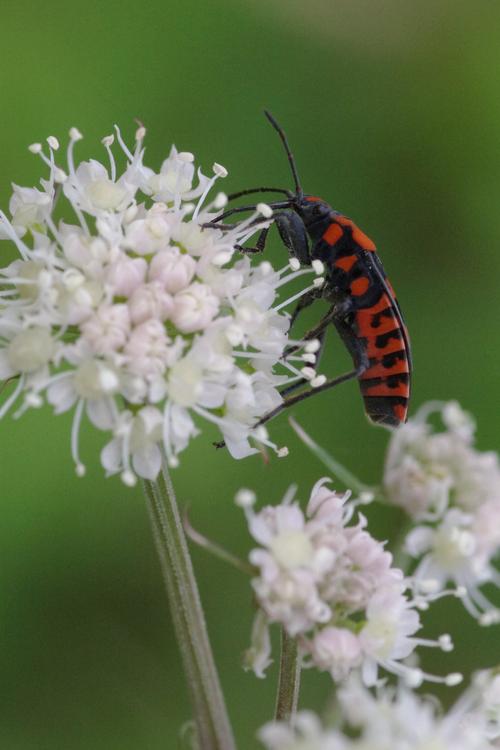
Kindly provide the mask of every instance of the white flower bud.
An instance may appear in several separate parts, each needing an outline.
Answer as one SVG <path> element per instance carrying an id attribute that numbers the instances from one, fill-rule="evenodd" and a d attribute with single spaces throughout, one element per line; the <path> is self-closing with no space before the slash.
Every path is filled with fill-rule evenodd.
<path id="1" fill-rule="evenodd" d="M 171 356 L 169 342 L 164 326 L 159 320 L 150 319 L 133 328 L 124 349 L 128 364 L 129 371 L 136 375 L 150 376 L 162 375 L 170 361 Z"/>
<path id="2" fill-rule="evenodd" d="M 180 331 L 187 333 L 202 330 L 208 326 L 219 310 L 219 300 L 212 292 L 209 286 L 195 282 L 187 288 L 175 295 L 174 300 L 174 308 L 171 314 L 171 318 L 173 322 Z"/>
<path id="3" fill-rule="evenodd" d="M 124 304 L 117 304 L 113 305 L 103 305 L 88 319 L 81 326 L 82 334 L 85 340 L 87 341 L 94 353 L 104 355 L 120 349 L 124 347 L 127 341 L 130 328 L 130 316 L 128 307 Z"/>
<path id="4" fill-rule="evenodd" d="M 142 285 L 135 290 L 129 300 L 128 305 L 131 319 L 134 324 L 139 324 L 151 318 L 156 318 L 162 321 L 166 320 L 170 315 L 173 309 L 173 301 L 171 296 L 164 290 L 159 282 L 153 282 L 153 283 Z"/>
<path id="5" fill-rule="evenodd" d="M 190 256 L 186 254 L 181 254 L 173 250 L 162 250 L 155 255 L 152 259 L 149 268 L 149 279 L 160 283 L 166 292 L 170 294 L 175 294 L 186 288 L 191 282 L 196 270 L 196 261 Z"/>
<path id="6" fill-rule="evenodd" d="M 132 258 L 124 256 L 108 267 L 106 278 L 107 283 L 112 287 L 114 295 L 128 297 L 144 282 L 148 267 L 147 262 L 142 258 Z"/>

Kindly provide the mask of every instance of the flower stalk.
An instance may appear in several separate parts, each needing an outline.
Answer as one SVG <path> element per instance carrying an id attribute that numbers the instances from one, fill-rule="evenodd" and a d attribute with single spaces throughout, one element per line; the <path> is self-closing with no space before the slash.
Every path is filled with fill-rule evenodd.
<path id="1" fill-rule="evenodd" d="M 280 666 L 275 713 L 275 721 L 286 721 L 292 725 L 297 709 L 300 686 L 301 658 L 296 639 L 288 635 L 285 628 L 281 627 L 281 649 Z"/>
<path id="2" fill-rule="evenodd" d="M 205 750 L 234 750 L 235 746 L 222 692 L 208 637 L 203 611 L 173 487 L 168 471 L 165 466 L 156 481 L 144 480 L 146 501 L 170 606 L 176 636 L 180 650 L 191 699 L 198 736 L 198 745 Z"/>

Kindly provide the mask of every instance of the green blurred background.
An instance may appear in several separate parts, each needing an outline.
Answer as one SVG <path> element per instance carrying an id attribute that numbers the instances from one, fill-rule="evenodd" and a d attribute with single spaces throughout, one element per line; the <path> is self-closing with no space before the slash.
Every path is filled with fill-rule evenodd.
<path id="1" fill-rule="evenodd" d="M 42 176 L 40 166 L 25 146 L 52 133 L 64 140 L 69 127 L 76 124 L 86 136 L 78 154 L 100 156 L 99 140 L 118 121 L 130 138 L 137 116 L 148 126 L 148 164 L 158 165 L 172 144 L 194 152 L 206 171 L 215 159 L 231 170 L 225 190 L 266 183 L 291 185 L 285 157 L 261 110 L 268 106 L 287 128 L 306 190 L 320 195 L 355 219 L 376 241 L 407 318 L 413 345 L 415 369 L 413 409 L 429 398 L 457 398 L 478 417 L 480 447 L 498 448 L 498 313 L 500 165 L 500 3 L 490 2 L 371 0 L 204 0 L 176 0 L 15 3 L 1 2 L 0 57 L 0 203 L 7 206 L 11 181 L 30 186 Z M 190 714 L 141 493 L 104 478 L 97 462 L 101 442 L 91 430 L 85 431 L 83 451 L 90 471 L 84 480 L 75 478 L 69 454 L 69 417 L 52 418 L 46 410 L 0 425 L 2 509 L 0 528 L 0 749 L 21 750 L 155 750 L 180 747 L 179 730 Z M 296 442 L 285 417 L 271 426 L 274 437 L 290 446 L 291 457 L 264 465 L 258 456 L 238 463 L 210 447 L 213 435 L 205 432 L 185 454 L 174 478 L 181 501 L 190 502 L 196 527 L 243 555 L 250 548 L 243 519 L 231 500 L 239 486 L 253 486 L 262 502 L 276 502 L 291 481 L 298 482 L 303 499 L 324 469 Z M 272 713 L 275 673 L 262 683 L 240 669 L 240 653 L 246 647 L 253 613 L 249 588 L 242 576 L 197 550 L 193 551 L 217 659 L 241 748 L 255 748 L 254 732 Z M 356 383 L 351 383 L 296 408 L 297 419 L 333 454 L 366 481 L 379 481 L 388 434 L 366 424 Z M 497 663 L 499 629 L 479 630 L 457 605 L 446 603 L 426 623 L 433 636 L 453 620 L 457 651 L 424 662 L 437 672 Z M 329 679 L 306 672 L 302 705 L 321 708 L 328 697 Z M 332 336 L 324 372 L 341 373 L 347 362 L 341 344 Z M 375 527 L 383 539 L 392 519 L 375 517 Z M 283 263 L 283 251 L 275 236 L 270 248 L 276 263 Z"/>

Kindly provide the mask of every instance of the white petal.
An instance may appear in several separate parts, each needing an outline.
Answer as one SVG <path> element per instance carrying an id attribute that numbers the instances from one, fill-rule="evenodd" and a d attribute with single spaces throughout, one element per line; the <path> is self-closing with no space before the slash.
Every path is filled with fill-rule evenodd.
<path id="1" fill-rule="evenodd" d="M 223 404 L 227 390 L 226 386 L 216 383 L 204 383 L 202 391 L 198 399 L 198 403 L 205 408 L 218 408 Z"/>
<path id="2" fill-rule="evenodd" d="M 115 420 L 112 405 L 113 402 L 109 399 L 101 399 L 97 400 L 87 400 L 87 416 L 94 426 L 102 430 L 108 430 L 112 429 Z"/>
<path id="3" fill-rule="evenodd" d="M 121 441 L 115 437 L 102 449 L 100 459 L 101 457 L 101 462 L 107 473 L 109 475 L 117 473 L 121 468 Z"/>
<path id="4" fill-rule="evenodd" d="M 224 440 L 227 448 L 231 456 L 236 459 L 240 459 L 259 452 L 257 448 L 251 446 L 247 438 L 238 438 L 224 434 Z"/>
<path id="5" fill-rule="evenodd" d="M 161 462 L 162 458 L 160 448 L 155 444 L 150 444 L 145 446 L 142 450 L 135 452 L 132 457 L 133 468 L 138 475 L 146 479 L 153 480 L 158 476 L 161 466 Z"/>
<path id="6" fill-rule="evenodd" d="M 77 399 L 77 395 L 73 385 L 73 379 L 69 376 L 59 380 L 48 387 L 47 392 L 47 396 L 49 403 L 53 405 L 55 413 L 58 414 L 65 412 L 73 406 Z"/>

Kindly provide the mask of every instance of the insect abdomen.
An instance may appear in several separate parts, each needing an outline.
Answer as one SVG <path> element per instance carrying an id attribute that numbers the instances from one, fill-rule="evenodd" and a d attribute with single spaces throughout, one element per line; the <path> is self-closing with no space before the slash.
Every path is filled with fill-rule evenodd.
<path id="1" fill-rule="evenodd" d="M 406 420 L 410 393 L 410 365 L 406 331 L 394 301 L 384 289 L 377 303 L 369 307 L 358 309 L 354 316 L 356 336 L 363 340 L 363 346 L 369 365 L 359 378 L 359 383 L 367 415 L 373 422 L 395 427 Z"/>

